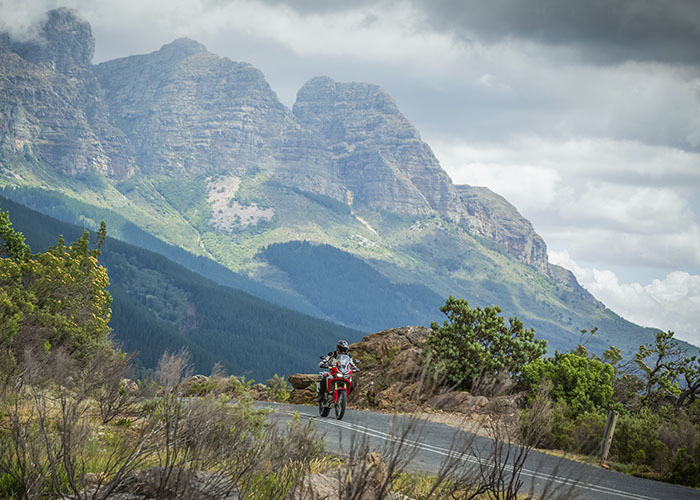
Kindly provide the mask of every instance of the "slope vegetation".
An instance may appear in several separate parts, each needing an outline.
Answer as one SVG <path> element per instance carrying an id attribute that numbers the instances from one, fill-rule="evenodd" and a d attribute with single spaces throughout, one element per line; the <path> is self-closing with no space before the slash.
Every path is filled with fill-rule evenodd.
<path id="1" fill-rule="evenodd" d="M 219 361 L 228 372 L 264 380 L 276 373 L 289 373 L 313 367 L 319 353 L 328 351 L 341 336 L 350 340 L 358 340 L 363 333 L 273 305 L 241 291 L 219 285 L 157 254 L 108 238 L 99 261 L 108 269 L 110 280 L 109 290 L 113 297 L 113 312 L 111 324 L 117 341 L 128 351 L 139 351 L 139 363 L 146 368 L 154 368 L 162 353 L 187 348 L 191 351 L 196 371 L 207 374 L 215 362 Z M 83 228 L 58 221 L 0 197 L 0 209 L 9 211 L 15 229 L 22 232 L 34 251 L 42 251 L 56 242 L 57 235 L 61 233 L 68 242 L 82 235 Z"/>

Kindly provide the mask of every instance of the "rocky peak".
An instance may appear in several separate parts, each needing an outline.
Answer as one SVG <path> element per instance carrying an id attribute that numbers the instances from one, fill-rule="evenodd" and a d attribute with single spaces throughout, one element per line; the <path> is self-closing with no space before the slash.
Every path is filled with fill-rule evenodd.
<path id="1" fill-rule="evenodd" d="M 176 58 L 181 59 L 202 52 L 207 52 L 206 46 L 196 41 L 186 37 L 182 37 L 162 46 L 158 52 L 159 54 L 164 55 L 166 54 L 175 56 Z"/>
<path id="2" fill-rule="evenodd" d="M 504 198 L 485 187 L 479 187 L 464 185 L 457 185 L 457 190 L 466 210 L 467 214 L 462 223 L 471 233 L 496 242 L 503 246 L 508 252 L 522 262 L 534 267 L 545 274 L 548 274 L 548 258 L 546 245 L 544 241 L 534 230 L 532 224 L 519 213 L 516 208 Z"/>
<path id="3" fill-rule="evenodd" d="M 132 174 L 135 168 L 132 151 L 123 134 L 109 123 L 109 118 L 99 94 L 99 87 L 91 66 L 94 48 L 94 41 L 89 24 L 78 17 L 75 11 L 63 8 L 50 11 L 37 31 L 39 35 L 32 40 L 22 42 L 14 40 L 7 34 L 0 35 L 0 129 L 0 148 L 11 151 L 22 151 L 26 149 L 45 165 L 65 174 L 72 175 L 95 170 L 113 178 L 122 179 Z"/>
<path id="4" fill-rule="evenodd" d="M 380 86 L 364 83 L 338 83 L 327 77 L 317 77 L 306 83 L 298 92 L 293 112 L 298 121 L 323 139 L 332 155 L 342 180 L 355 201 L 373 208 L 407 214 L 428 214 L 436 212 L 451 217 L 459 217 L 463 210 L 459 198 L 449 177 L 440 166 L 429 146 L 422 141 L 417 131 L 399 110 L 394 100 Z"/>
<path id="5" fill-rule="evenodd" d="M 403 118 L 394 100 L 380 87 L 373 84 L 353 82 L 349 83 L 338 83 L 328 77 L 323 76 L 311 79 L 299 90 L 293 109 L 294 115 L 307 126 L 318 132 L 322 132 L 329 141 L 336 142 L 343 142 L 348 134 L 354 132 L 346 127 L 339 126 L 346 120 L 338 120 L 340 112 L 349 115 L 359 112 L 371 112 L 382 115 Z M 403 128 L 402 135 L 412 138 L 418 138 L 418 134 L 408 121 L 399 119 L 395 125 Z"/>
<path id="6" fill-rule="evenodd" d="M 89 23 L 80 17 L 76 11 L 68 8 L 58 8 L 48 12 L 44 23 L 40 30 L 39 38 L 31 41 L 13 43 L 12 50 L 31 63 L 46 65 L 53 71 L 68 75 L 72 75 L 88 69 L 91 65 L 94 52 L 95 43 Z"/>
<path id="7" fill-rule="evenodd" d="M 139 166 L 147 173 L 219 173 L 224 171 L 242 175 L 251 166 L 264 168 L 274 162 L 274 153 L 281 148 L 285 128 L 293 122 L 289 110 L 284 107 L 259 70 L 246 63 L 235 62 L 206 51 L 203 45 L 186 38 L 180 38 L 149 54 L 122 58 L 100 64 L 95 69 L 113 120 L 127 135 L 136 149 Z"/>

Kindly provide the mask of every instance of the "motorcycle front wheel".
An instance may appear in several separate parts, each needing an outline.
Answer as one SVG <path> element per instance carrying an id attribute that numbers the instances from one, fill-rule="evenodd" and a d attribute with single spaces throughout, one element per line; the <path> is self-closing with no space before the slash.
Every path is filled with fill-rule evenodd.
<path id="1" fill-rule="evenodd" d="M 325 406 L 324 406 L 323 402 L 320 402 L 319 405 L 319 415 L 322 417 L 327 417 L 330 411 L 330 408 Z"/>
<path id="2" fill-rule="evenodd" d="M 338 399 L 335 405 L 335 415 L 336 419 L 340 420 L 343 418 L 346 408 L 346 395 L 345 391 L 339 391 L 338 395 Z"/>

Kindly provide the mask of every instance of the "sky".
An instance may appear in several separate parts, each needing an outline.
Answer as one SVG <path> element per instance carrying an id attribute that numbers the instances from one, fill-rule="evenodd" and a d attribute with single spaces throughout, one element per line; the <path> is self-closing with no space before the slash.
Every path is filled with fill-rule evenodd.
<path id="1" fill-rule="evenodd" d="M 692 0 L 385 0 L 371 1 L 357 0 L 123 0 L 0 0 L 0 25 L 19 36 L 30 36 L 28 28 L 48 9 L 60 6 L 74 7 L 90 22 L 96 41 L 95 62 L 151 51 L 184 35 L 205 44 L 211 52 L 259 67 L 284 104 L 291 106 L 302 83 L 321 74 L 339 81 L 362 81 L 378 84 L 393 96 L 402 112 L 411 120 L 455 183 L 485 186 L 506 197 L 529 220 L 548 245 L 550 261 L 573 270 L 581 284 L 614 311 L 637 324 L 676 332 L 676 337 L 700 345 L 700 33 L 700 1 Z"/>

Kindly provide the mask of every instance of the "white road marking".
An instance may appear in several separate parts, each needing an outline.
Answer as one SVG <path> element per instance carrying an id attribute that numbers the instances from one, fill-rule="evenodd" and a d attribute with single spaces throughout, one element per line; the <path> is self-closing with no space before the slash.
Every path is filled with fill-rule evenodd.
<path id="1" fill-rule="evenodd" d="M 572 485 L 573 487 L 587 490 L 635 500 L 657 500 L 656 498 L 603 486 L 580 482 L 576 482 L 566 479 L 561 479 L 536 471 L 530 470 L 523 468 L 520 474 L 535 479 L 540 479 L 557 482 L 563 485 Z M 317 416 L 299 412 L 287 413 L 291 415 L 295 413 L 300 415 L 328 425 L 332 425 L 373 437 L 387 441 L 397 441 L 397 437 L 388 433 L 349 423 L 336 420 L 322 419 Z M 474 456 L 448 449 L 408 439 L 404 439 L 404 443 L 409 446 L 425 451 L 452 458 L 456 458 L 466 462 L 479 463 L 479 459 Z"/>

